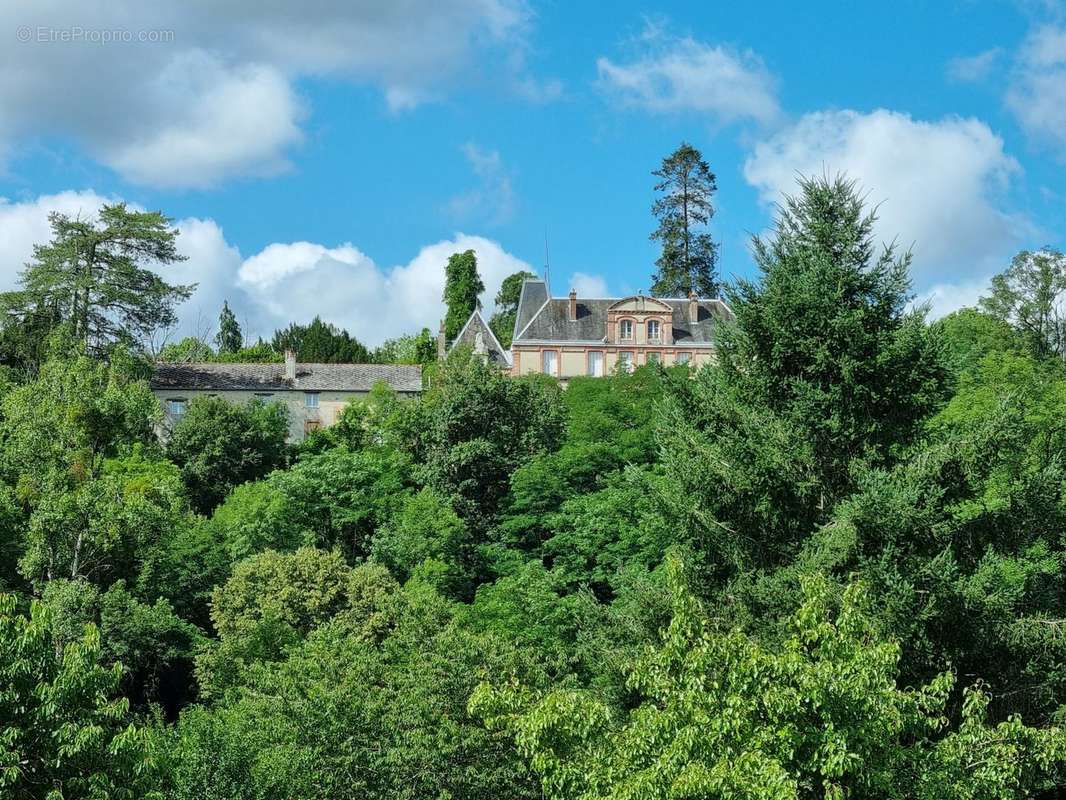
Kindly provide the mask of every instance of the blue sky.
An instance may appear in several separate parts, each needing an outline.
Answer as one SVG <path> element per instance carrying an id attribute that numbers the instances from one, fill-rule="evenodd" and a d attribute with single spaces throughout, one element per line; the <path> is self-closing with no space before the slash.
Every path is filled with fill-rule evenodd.
<path id="1" fill-rule="evenodd" d="M 176 220 L 188 261 L 170 275 L 200 283 L 177 332 L 209 333 L 223 297 L 234 304 L 249 330 L 266 335 L 276 326 L 320 313 L 370 343 L 438 321 L 442 262 L 455 248 L 477 248 L 491 297 L 501 278 L 518 267 L 543 268 L 547 234 L 554 292 L 622 293 L 647 288 L 654 260 L 651 169 L 683 139 L 699 147 L 719 179 L 712 233 L 721 244 L 723 277 L 753 273 L 747 241 L 771 222 L 773 202 L 794 185 L 796 172 L 847 171 L 881 204 L 879 236 L 913 246 L 915 290 L 938 314 L 972 302 L 1017 249 L 1063 244 L 1066 142 L 1066 18 L 1055 2 L 659 4 L 527 3 L 516 0 L 312 2 L 281 10 L 244 2 L 196 2 L 161 11 L 127 0 L 97 5 L 51 0 L 32 5 L 0 4 L 0 111 L 0 284 L 12 286 L 33 242 L 47 237 L 46 211 L 89 214 L 105 199 L 162 209 Z"/>

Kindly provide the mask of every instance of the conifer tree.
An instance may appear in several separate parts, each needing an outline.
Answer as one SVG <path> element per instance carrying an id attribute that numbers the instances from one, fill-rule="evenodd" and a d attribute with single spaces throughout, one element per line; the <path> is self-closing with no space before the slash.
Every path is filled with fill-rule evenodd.
<path id="1" fill-rule="evenodd" d="M 661 242 L 662 249 L 653 278 L 652 294 L 661 297 L 684 297 L 693 291 L 704 297 L 716 296 L 719 287 L 716 273 L 717 247 L 709 233 L 700 230 L 715 213 L 710 198 L 716 190 L 716 178 L 698 150 L 684 141 L 652 174 L 660 180 L 654 187 L 661 195 L 653 203 L 652 212 L 660 224 L 650 237 Z"/>
<path id="2" fill-rule="evenodd" d="M 175 305 L 190 296 L 196 285 L 170 285 L 151 267 L 166 266 L 186 259 L 176 249 L 177 231 L 170 227 L 171 220 L 159 212 L 136 212 L 121 204 L 103 205 L 95 221 L 53 212 L 49 218 L 54 238 L 48 245 L 35 245 L 33 259 L 22 272 L 20 290 L 4 294 L 0 300 L 11 318 L 22 320 L 40 313 L 41 309 L 54 309 L 62 322 L 69 322 L 75 339 L 91 350 L 104 350 L 113 343 L 142 344 L 156 332 L 176 323 Z"/>

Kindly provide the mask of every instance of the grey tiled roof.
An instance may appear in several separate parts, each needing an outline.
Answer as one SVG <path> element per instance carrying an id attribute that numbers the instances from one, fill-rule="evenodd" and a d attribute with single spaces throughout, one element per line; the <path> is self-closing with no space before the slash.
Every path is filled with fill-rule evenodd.
<path id="1" fill-rule="evenodd" d="M 592 299 L 577 299 L 577 320 L 569 320 L 569 298 L 554 298 L 538 313 L 534 312 L 530 323 L 519 331 L 521 335 L 515 338 L 515 344 L 530 340 L 537 341 L 599 341 L 604 339 L 607 333 L 607 309 L 623 298 Z M 699 300 L 698 319 L 694 325 L 688 318 L 689 299 L 671 299 L 655 298 L 671 307 L 673 337 L 675 344 L 714 344 L 715 322 L 733 317 L 727 306 L 719 300 Z"/>
<path id="2" fill-rule="evenodd" d="M 527 279 L 522 283 L 513 336 L 517 336 L 549 298 L 547 283 L 540 279 Z"/>
<path id="3" fill-rule="evenodd" d="M 510 367 L 510 361 L 508 355 L 491 329 L 476 309 L 470 317 L 452 344 L 450 349 L 460 345 L 468 346 L 476 350 L 477 334 L 479 330 L 482 334 L 482 340 L 486 348 L 486 354 L 490 362 L 502 367 Z"/>
<path id="4" fill-rule="evenodd" d="M 295 382 L 284 379 L 285 367 L 283 363 L 259 364 L 190 363 L 186 364 L 157 363 L 151 381 L 152 389 L 199 389 L 265 391 L 369 391 L 378 381 L 385 381 L 394 391 L 417 392 L 422 388 L 421 367 L 407 365 L 297 363 Z"/>

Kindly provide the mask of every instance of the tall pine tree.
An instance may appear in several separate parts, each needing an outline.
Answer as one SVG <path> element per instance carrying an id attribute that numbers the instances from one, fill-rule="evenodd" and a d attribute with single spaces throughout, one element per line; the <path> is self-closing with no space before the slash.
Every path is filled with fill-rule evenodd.
<path id="1" fill-rule="evenodd" d="M 445 269 L 446 277 L 444 290 L 442 298 L 447 308 L 445 320 L 445 335 L 448 341 L 454 340 L 473 311 L 481 307 L 479 296 L 485 289 L 483 282 L 477 270 L 477 261 L 475 251 L 467 251 L 450 255 Z"/>
<path id="2" fill-rule="evenodd" d="M 653 189 L 662 194 L 653 202 L 652 213 L 660 222 L 650 238 L 661 242 L 661 254 L 656 263 L 657 271 L 653 277 L 652 295 L 662 297 L 684 297 L 693 291 L 703 297 L 715 297 L 719 288 L 716 270 L 718 249 L 709 233 L 698 229 L 707 225 L 714 212 L 710 198 L 716 190 L 716 178 L 698 150 L 684 141 L 652 174 L 660 179 Z"/>

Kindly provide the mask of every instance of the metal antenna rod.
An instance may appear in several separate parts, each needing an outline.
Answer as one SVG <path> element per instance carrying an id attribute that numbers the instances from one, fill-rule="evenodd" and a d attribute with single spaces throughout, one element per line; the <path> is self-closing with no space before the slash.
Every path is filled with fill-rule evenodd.
<path id="1" fill-rule="evenodd" d="M 549 279 L 550 271 L 550 265 L 547 228 L 545 226 L 544 233 L 545 261 L 544 270 L 545 282 L 550 292 L 550 283 Z"/>

